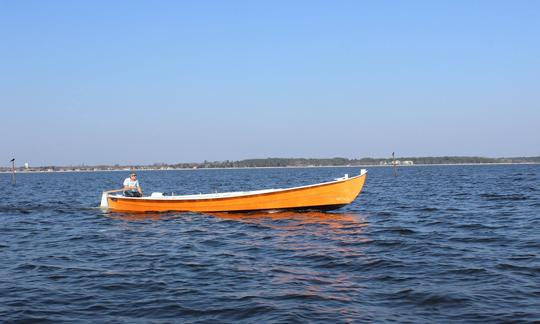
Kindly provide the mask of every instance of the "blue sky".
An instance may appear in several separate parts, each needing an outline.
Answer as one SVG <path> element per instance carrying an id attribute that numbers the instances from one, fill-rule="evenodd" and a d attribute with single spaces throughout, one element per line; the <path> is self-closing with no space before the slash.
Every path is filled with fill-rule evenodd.
<path id="1" fill-rule="evenodd" d="M 49 165 L 178 162 L 274 157 L 387 157 L 395 150 L 397 156 L 473 155 L 500 157 L 540 155 L 540 1 L 101 1 L 0 1 L 0 155 L 7 163 L 12 156 L 35 165 Z"/>

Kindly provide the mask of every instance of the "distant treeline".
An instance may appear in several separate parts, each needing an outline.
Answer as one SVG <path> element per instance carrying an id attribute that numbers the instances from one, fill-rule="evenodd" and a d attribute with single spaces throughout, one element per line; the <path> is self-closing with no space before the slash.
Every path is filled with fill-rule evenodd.
<path id="1" fill-rule="evenodd" d="M 189 164 L 176 164 L 175 167 L 219 168 L 250 167 L 284 167 L 307 166 L 349 166 L 372 165 L 391 164 L 393 159 L 387 158 L 370 158 L 350 159 L 339 157 L 333 158 L 323 158 L 319 159 L 311 158 L 276 158 L 250 159 L 238 161 L 208 162 Z M 404 157 L 396 158 L 397 161 L 411 161 L 415 164 L 465 164 L 488 163 L 540 163 L 540 157 L 493 158 L 479 157 L 468 157 L 444 156 L 442 157 Z"/>
<path id="2" fill-rule="evenodd" d="M 501 158 L 472 157 L 466 156 L 445 156 L 441 157 L 411 157 L 401 158 L 398 160 L 409 160 L 414 162 L 414 164 L 460 164 L 483 163 L 540 163 L 540 156 L 534 157 L 523 157 Z"/>
<path id="3" fill-rule="evenodd" d="M 173 164 L 157 163 L 150 165 L 117 165 L 110 166 L 106 165 L 86 166 L 48 166 L 32 167 L 28 169 L 17 167 L 18 171 L 88 171 L 111 170 L 146 169 L 175 169 L 180 168 L 184 169 L 203 168 L 238 168 L 261 167 L 298 167 L 321 166 L 359 166 L 382 165 L 392 165 L 392 159 L 388 158 L 367 158 L 351 159 L 339 157 L 333 158 L 273 158 L 251 159 L 236 161 L 206 161 L 198 163 L 181 163 Z M 403 164 L 425 164 L 429 165 L 444 164 L 475 164 L 510 163 L 540 163 L 540 156 L 531 157 L 494 158 L 461 156 L 444 156 L 440 157 L 400 157 L 395 159 Z M 8 167 L 0 167 L 0 171 L 6 172 L 12 169 Z M 408 161 L 413 163 L 404 163 Z"/>

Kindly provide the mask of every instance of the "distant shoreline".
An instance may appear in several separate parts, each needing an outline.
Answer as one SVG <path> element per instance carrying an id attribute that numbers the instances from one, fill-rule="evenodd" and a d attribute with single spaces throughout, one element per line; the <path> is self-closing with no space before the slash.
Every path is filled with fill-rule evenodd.
<path id="1" fill-rule="evenodd" d="M 528 157 L 515 157 L 489 158 L 477 156 L 436 156 L 434 157 L 412 157 L 386 158 L 355 158 L 351 159 L 342 157 L 326 158 L 275 158 L 271 157 L 233 161 L 229 160 L 219 161 L 210 161 L 182 163 L 158 163 L 143 165 L 139 164 L 123 165 L 118 164 L 108 165 L 103 164 L 91 165 L 83 165 L 56 166 L 52 165 L 36 166 L 30 166 L 28 162 L 21 166 L 15 166 L 16 171 L 20 173 L 29 172 L 41 173 L 45 172 L 83 172 L 106 171 L 124 171 L 128 172 L 132 170 L 150 171 L 157 170 L 183 170 L 216 169 L 238 169 L 261 168 L 302 168 L 325 167 L 376 167 L 387 166 L 394 167 L 440 165 L 498 165 L 521 164 L 540 164 L 540 156 Z M 6 167 L 0 167 L 0 173 L 11 173 L 12 169 L 7 165 Z"/>
<path id="2" fill-rule="evenodd" d="M 127 169 L 101 169 L 69 170 L 65 169 L 55 170 L 16 170 L 16 174 L 45 173 L 82 173 L 105 172 L 128 172 L 135 171 L 139 172 L 154 171 L 189 171 L 212 170 L 234 170 L 257 169 L 298 169 L 321 168 L 393 168 L 392 165 L 326 165 L 324 166 L 270 166 L 248 167 L 222 167 L 200 168 L 150 168 L 138 167 Z M 497 162 L 493 163 L 451 163 L 429 164 L 399 165 L 395 166 L 398 168 L 407 168 L 433 166 L 483 166 L 506 165 L 539 165 L 540 162 L 516 162 L 510 163 Z M 0 174 L 10 174 L 13 172 L 9 170 L 1 170 Z"/>

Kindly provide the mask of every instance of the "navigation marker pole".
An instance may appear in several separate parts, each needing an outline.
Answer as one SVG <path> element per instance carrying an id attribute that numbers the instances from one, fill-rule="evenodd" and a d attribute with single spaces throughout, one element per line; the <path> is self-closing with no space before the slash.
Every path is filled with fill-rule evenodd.
<path id="1" fill-rule="evenodd" d="M 14 158 L 9 162 L 12 162 L 12 185 L 16 185 L 16 181 L 15 168 L 15 158 Z"/>
<path id="2" fill-rule="evenodd" d="M 395 159 L 395 155 L 394 153 L 396 152 L 393 152 L 392 155 L 393 162 L 391 163 L 393 164 L 394 176 L 397 177 L 397 165 Z"/>

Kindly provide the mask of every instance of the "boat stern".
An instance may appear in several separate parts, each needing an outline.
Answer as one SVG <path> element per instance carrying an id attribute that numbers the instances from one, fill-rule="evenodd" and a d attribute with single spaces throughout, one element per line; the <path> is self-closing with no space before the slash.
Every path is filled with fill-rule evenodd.
<path id="1" fill-rule="evenodd" d="M 109 205 L 108 204 L 108 192 L 103 192 L 101 198 L 100 208 L 104 209 L 108 209 Z"/>

